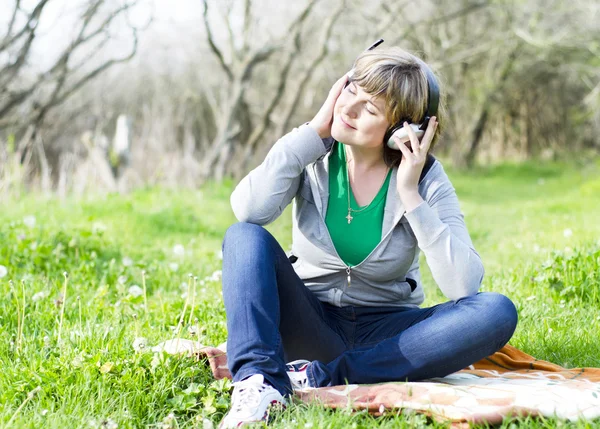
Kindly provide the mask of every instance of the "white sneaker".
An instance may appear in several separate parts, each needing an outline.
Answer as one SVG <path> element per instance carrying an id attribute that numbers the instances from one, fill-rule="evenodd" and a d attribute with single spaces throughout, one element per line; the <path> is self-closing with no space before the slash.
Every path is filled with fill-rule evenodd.
<path id="1" fill-rule="evenodd" d="M 315 389 L 309 385 L 307 373 L 307 368 L 310 361 L 306 360 L 296 360 L 286 364 L 286 370 L 287 374 L 290 379 L 291 384 L 294 391 L 298 391 Z"/>
<path id="2" fill-rule="evenodd" d="M 219 428 L 236 428 L 248 423 L 266 421 L 269 413 L 269 407 L 272 405 L 280 405 L 285 409 L 285 401 L 280 392 L 270 385 L 266 383 L 262 374 L 256 374 L 239 382 L 233 383 L 234 389 L 231 398 L 231 409 L 220 423 Z"/>

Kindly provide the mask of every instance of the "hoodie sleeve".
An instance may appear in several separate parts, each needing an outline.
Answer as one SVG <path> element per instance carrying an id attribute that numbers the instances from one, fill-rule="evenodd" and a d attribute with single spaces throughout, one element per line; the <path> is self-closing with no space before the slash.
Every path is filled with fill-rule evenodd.
<path id="1" fill-rule="evenodd" d="M 246 175 L 238 184 L 232 193 L 230 199 L 231 206 L 238 221 L 266 225 L 276 220 L 293 199 L 297 192 L 300 184 L 301 174 L 305 167 L 326 153 L 326 147 L 323 141 L 312 127 L 305 124 L 293 130 L 278 140 L 272 147 L 262 163 Z"/>
<path id="2" fill-rule="evenodd" d="M 476 294 L 481 286 L 484 274 L 484 268 L 480 257 L 474 247 L 466 227 L 455 190 L 441 165 L 437 163 L 438 173 L 430 180 L 424 180 L 421 185 L 419 191 L 425 201 L 405 215 L 415 235 L 419 247 L 424 253 L 434 279 L 446 297 L 452 300 L 456 300 L 462 297 Z"/>

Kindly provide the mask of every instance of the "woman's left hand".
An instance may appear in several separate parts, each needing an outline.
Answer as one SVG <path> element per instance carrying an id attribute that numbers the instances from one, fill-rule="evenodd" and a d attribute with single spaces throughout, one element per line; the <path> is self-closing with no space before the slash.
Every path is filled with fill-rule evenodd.
<path id="1" fill-rule="evenodd" d="M 410 144 L 412 151 L 404 143 L 400 143 L 399 137 L 393 137 L 397 146 L 402 153 L 402 157 L 397 174 L 397 190 L 404 205 L 406 211 L 410 211 L 420 204 L 423 200 L 418 193 L 418 182 L 422 171 L 426 161 L 429 149 L 437 128 L 437 120 L 434 115 L 430 119 L 426 130 L 421 141 L 420 141 L 412 128 L 405 122 L 404 127 L 407 131 L 410 138 Z"/>

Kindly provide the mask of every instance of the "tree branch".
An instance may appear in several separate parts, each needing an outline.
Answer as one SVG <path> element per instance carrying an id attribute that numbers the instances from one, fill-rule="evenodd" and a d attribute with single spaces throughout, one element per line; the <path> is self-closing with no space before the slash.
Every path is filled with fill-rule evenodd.
<path id="1" fill-rule="evenodd" d="M 217 58 L 221 67 L 224 71 L 228 77 L 229 81 L 232 81 L 234 76 L 232 71 L 230 67 L 226 62 L 220 49 L 215 44 L 208 20 L 208 5 L 207 0 L 203 0 L 203 7 L 204 5 L 203 14 L 203 20 L 205 25 L 207 36 L 207 40 L 212 51 Z"/>
<path id="2" fill-rule="evenodd" d="M 39 19 L 44 7 L 45 7 L 49 0 L 41 0 L 36 6 L 29 16 L 27 21 L 19 32 L 12 37 L 9 37 L 0 44 L 0 52 L 1 52 L 10 46 L 15 42 L 21 38 L 27 31 L 34 31 L 37 26 L 39 22 Z"/>

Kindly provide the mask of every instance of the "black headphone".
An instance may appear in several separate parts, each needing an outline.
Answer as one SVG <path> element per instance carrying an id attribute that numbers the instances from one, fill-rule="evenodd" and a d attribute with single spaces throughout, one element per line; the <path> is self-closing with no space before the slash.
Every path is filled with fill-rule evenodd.
<path id="1" fill-rule="evenodd" d="M 409 125 L 415 132 L 419 140 L 423 135 L 431 117 L 437 114 L 439 103 L 439 84 L 433 72 L 427 64 L 421 60 L 417 58 L 419 64 L 426 75 L 428 85 L 427 108 L 423 118 L 419 124 L 409 123 Z M 403 125 L 403 119 L 400 122 L 394 125 L 387 130 L 384 136 L 384 141 L 391 149 L 399 150 L 395 142 L 391 137 L 395 135 L 401 139 L 401 145 L 411 140 Z M 366 50 L 371 50 L 383 43 L 384 39 L 379 39 Z M 354 72 L 354 67 L 347 73 L 350 80 Z M 349 79 L 345 87 L 349 85 Z"/>

